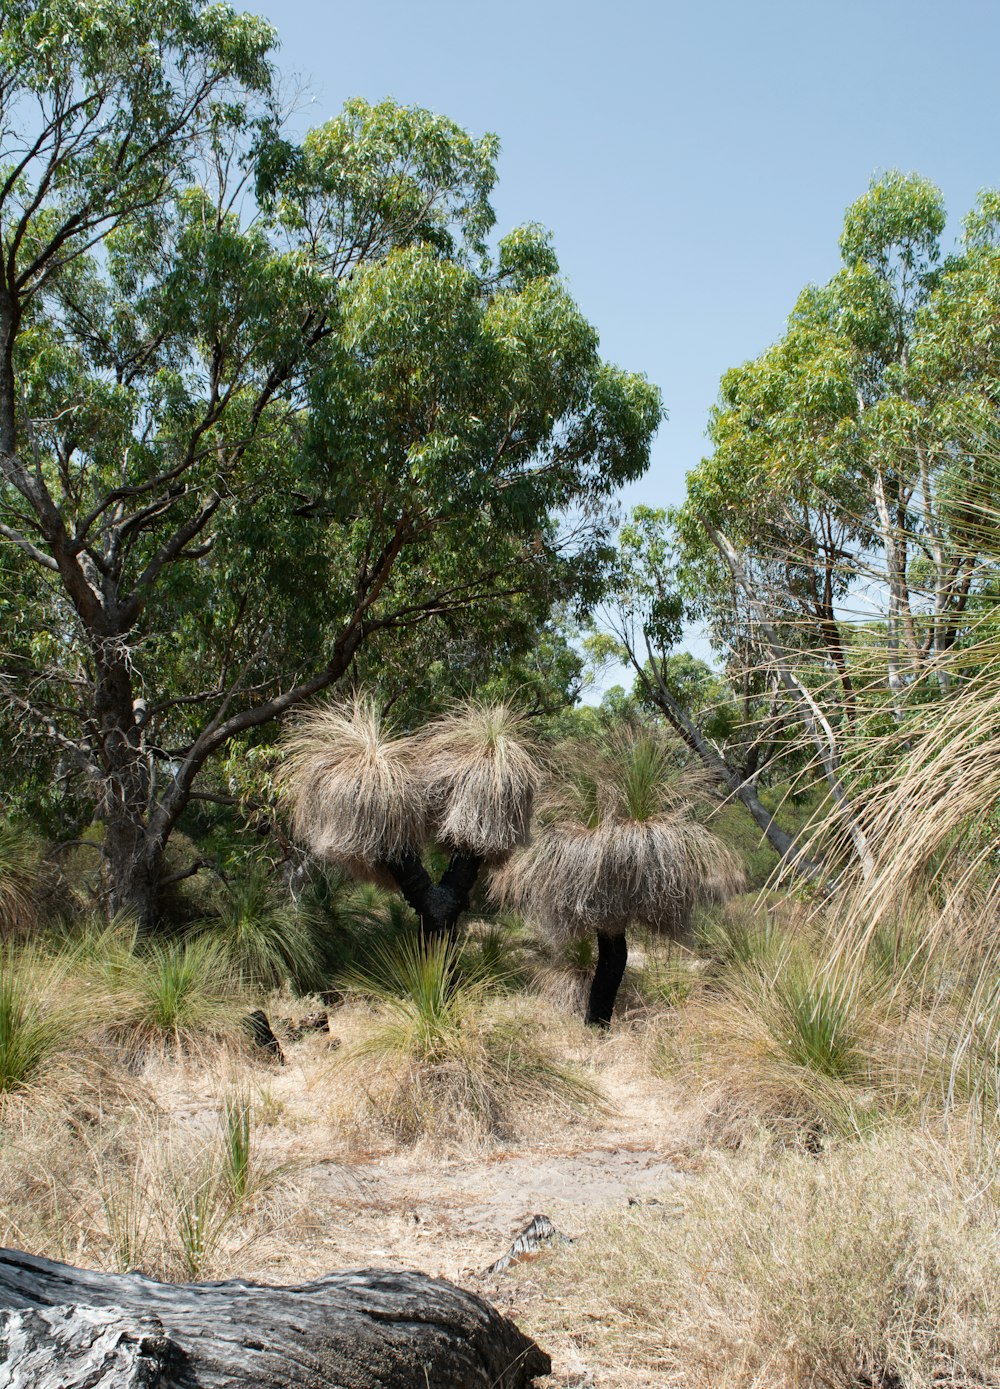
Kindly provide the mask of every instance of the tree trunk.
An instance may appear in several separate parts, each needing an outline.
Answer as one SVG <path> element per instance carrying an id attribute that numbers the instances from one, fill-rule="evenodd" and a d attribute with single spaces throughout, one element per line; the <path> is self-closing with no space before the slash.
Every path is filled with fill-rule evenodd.
<path id="1" fill-rule="evenodd" d="M 109 883 L 109 906 L 111 914 L 119 914 L 135 921 L 141 934 L 153 933 L 159 924 L 159 887 L 163 863 L 163 853 L 148 835 L 142 823 L 128 820 L 124 815 L 112 813 L 105 821 L 104 851 Z"/>
<path id="2" fill-rule="evenodd" d="M 143 733 L 137 721 L 132 677 L 127 658 L 127 634 L 104 638 L 92 633 L 96 675 L 93 691 L 94 721 L 91 737 L 97 762 L 103 775 L 102 797 L 98 812 L 105 825 L 104 853 L 109 885 L 109 911 L 133 918 L 142 933 L 154 931 L 158 923 L 159 882 L 163 866 L 163 846 L 150 832 L 151 772 Z M 105 597 L 110 606 L 117 607 L 117 593 Z"/>
<path id="3" fill-rule="evenodd" d="M 743 804 L 780 858 L 796 875 L 816 884 L 822 883 L 824 875 L 823 865 L 807 855 L 770 813 L 760 800 L 754 785 L 735 768 L 727 763 L 689 717 L 664 682 L 651 649 L 647 641 L 649 663 L 656 680 L 655 688 L 650 684 L 642 668 L 633 657 L 633 663 L 651 698 L 683 741 L 694 751 L 708 771 L 722 782 Z"/>
<path id="4" fill-rule="evenodd" d="M 0 1382 L 7 1389 L 234 1389 L 419 1389 L 524 1389 L 552 1369 L 549 1357 L 486 1301 L 445 1281 L 414 1272 L 355 1270 L 333 1273 L 311 1283 L 282 1287 L 259 1286 L 241 1281 L 169 1286 L 138 1275 L 112 1275 L 85 1271 L 10 1250 L 0 1252 Z"/>
<path id="5" fill-rule="evenodd" d="M 418 916 L 422 938 L 426 941 L 443 938 L 456 940 L 460 917 L 468 909 L 471 897 L 483 860 L 476 855 L 459 852 L 454 853 L 438 884 L 433 882 L 419 854 L 412 852 L 398 860 L 382 865 L 382 871 L 392 878 L 404 898 Z"/>
<path id="6" fill-rule="evenodd" d="M 598 956 L 588 998 L 586 1020 L 588 1024 L 607 1029 L 610 1025 L 617 994 L 625 971 L 628 953 L 626 936 L 624 932 L 614 934 L 598 930 L 597 934 Z"/>

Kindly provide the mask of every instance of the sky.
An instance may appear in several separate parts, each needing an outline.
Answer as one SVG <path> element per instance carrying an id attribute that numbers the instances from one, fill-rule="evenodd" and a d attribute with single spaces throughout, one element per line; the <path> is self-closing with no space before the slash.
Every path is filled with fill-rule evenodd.
<path id="1" fill-rule="evenodd" d="M 628 499 L 662 506 L 682 499 L 685 473 L 708 450 L 704 430 L 722 373 L 775 341 L 801 287 L 835 273 L 843 210 L 881 169 L 916 170 L 942 187 L 955 230 L 981 188 L 1000 181 L 1000 0 L 955 0 L 947 7 L 922 0 L 768 0 L 695 3 L 577 0 L 382 0 L 242 0 L 278 28 L 280 68 L 306 88 L 300 120 L 315 125 L 335 114 L 347 97 L 393 98 L 444 113 L 476 134 L 494 130 L 502 142 L 495 202 L 500 233 L 529 220 L 551 229 L 563 271 L 582 310 L 600 330 L 603 354 L 659 384 L 669 416 L 656 441 L 649 475 L 631 489 Z"/>
<path id="2" fill-rule="evenodd" d="M 1000 0 L 839 0 L 705 0 L 701 3 L 641 0 L 353 0 L 242 0 L 278 28 L 280 68 L 302 82 L 306 95 L 298 121 L 318 125 L 351 96 L 394 99 L 440 111 L 476 134 L 491 130 L 502 140 L 495 204 L 500 234 L 528 220 L 550 228 L 563 271 L 578 304 L 600 331 L 603 355 L 629 369 L 642 371 L 661 388 L 669 417 L 657 435 L 648 476 L 627 490 L 626 504 L 670 505 L 683 499 L 685 473 L 709 450 L 704 429 L 724 370 L 756 355 L 781 335 L 786 317 L 803 285 L 828 279 L 839 266 L 838 241 L 844 210 L 880 171 L 896 168 L 930 177 L 945 193 L 952 237 L 980 189 L 1000 182 Z"/>

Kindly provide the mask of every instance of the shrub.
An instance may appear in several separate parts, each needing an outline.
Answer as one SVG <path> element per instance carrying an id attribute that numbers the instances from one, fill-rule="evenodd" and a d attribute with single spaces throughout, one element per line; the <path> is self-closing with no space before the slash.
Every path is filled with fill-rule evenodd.
<path id="1" fill-rule="evenodd" d="M 38 841 L 33 834 L 7 822 L 0 822 L 0 936 L 8 937 L 28 934 L 37 925 L 37 893 L 39 884 L 40 860 Z"/>
<path id="2" fill-rule="evenodd" d="M 821 1134 L 869 1129 L 881 1106 L 893 1108 L 899 1033 L 891 1003 L 892 987 L 879 988 L 869 979 L 852 976 L 816 942 L 803 938 L 779 940 L 765 923 L 759 935 L 740 920 L 737 932 L 726 937 L 728 952 L 717 965 L 712 987 L 686 1005 L 667 1037 L 662 1054 L 664 1066 L 714 1094 L 714 1111 L 726 1141 L 741 1142 L 762 1123 L 789 1140 L 814 1143 Z"/>

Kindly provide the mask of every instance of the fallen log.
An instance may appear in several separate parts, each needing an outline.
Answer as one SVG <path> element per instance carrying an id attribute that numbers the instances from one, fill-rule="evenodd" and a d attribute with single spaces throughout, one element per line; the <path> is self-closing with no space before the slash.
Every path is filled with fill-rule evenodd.
<path id="1" fill-rule="evenodd" d="M 0 1389 L 236 1389 L 485 1389 L 524 1389 L 551 1369 L 548 1355 L 486 1301 L 445 1281 L 414 1272 L 361 1269 L 336 1272 L 309 1283 L 285 1286 L 256 1285 L 239 1280 L 198 1284 L 163 1284 L 139 1274 L 114 1275 L 88 1271 L 11 1250 L 0 1250 Z"/>

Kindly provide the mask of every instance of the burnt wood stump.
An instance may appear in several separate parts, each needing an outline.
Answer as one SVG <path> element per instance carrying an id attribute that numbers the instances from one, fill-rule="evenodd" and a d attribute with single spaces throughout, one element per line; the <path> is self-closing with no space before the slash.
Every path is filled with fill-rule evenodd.
<path id="1" fill-rule="evenodd" d="M 116 1275 L 87 1271 L 11 1250 L 0 1250 L 0 1389 L 260 1389 L 489 1389 L 522 1389 L 550 1371 L 549 1357 L 485 1300 L 446 1281 L 414 1272 L 362 1269 L 335 1272 L 309 1283 L 275 1287 L 236 1280 L 201 1284 L 165 1285 L 139 1274 Z"/>

